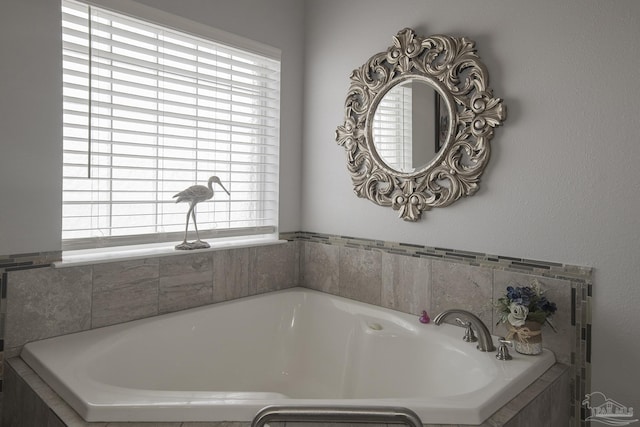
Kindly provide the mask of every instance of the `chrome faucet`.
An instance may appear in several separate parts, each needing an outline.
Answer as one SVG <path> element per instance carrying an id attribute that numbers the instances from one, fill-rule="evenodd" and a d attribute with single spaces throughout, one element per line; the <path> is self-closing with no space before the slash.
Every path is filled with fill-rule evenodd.
<path id="1" fill-rule="evenodd" d="M 436 316 L 433 321 L 436 325 L 440 325 L 448 316 L 454 314 L 461 315 L 467 318 L 471 324 L 475 329 L 478 336 L 478 350 L 483 351 L 494 351 L 496 350 L 490 333 L 488 329 L 481 319 L 472 313 L 468 311 L 460 309 L 450 309 L 444 311 Z"/>

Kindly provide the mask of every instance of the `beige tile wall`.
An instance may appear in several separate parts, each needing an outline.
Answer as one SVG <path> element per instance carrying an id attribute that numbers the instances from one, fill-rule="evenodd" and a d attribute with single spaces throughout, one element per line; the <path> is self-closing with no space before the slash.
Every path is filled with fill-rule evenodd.
<path id="1" fill-rule="evenodd" d="M 579 419 L 579 400 L 589 388 L 590 361 L 584 359 L 590 343 L 583 338 L 591 320 L 588 312 L 591 284 L 591 269 L 444 249 L 302 232 L 283 235 L 290 242 L 267 246 L 181 254 L 165 257 L 54 269 L 50 267 L 9 271 L 3 276 L 6 298 L 4 302 L 5 316 L 4 348 L 8 357 L 16 355 L 23 344 L 30 341 L 285 288 L 298 285 L 418 315 L 425 309 L 433 316 L 444 309 L 458 307 L 477 313 L 498 335 L 505 333 L 497 326 L 492 302 L 512 283 L 525 285 L 535 278 L 539 280 L 560 309 L 554 319 L 558 334 L 544 330 L 544 344 L 555 352 L 559 361 L 569 364 L 572 393 L 572 414 Z"/>
<path id="2" fill-rule="evenodd" d="M 570 403 L 571 425 L 585 425 L 580 398 L 590 391 L 591 362 L 590 357 L 591 300 L 592 284 L 592 268 L 464 251 L 317 233 L 299 232 L 290 234 L 285 238 L 301 242 L 301 282 L 307 287 L 330 293 L 376 303 L 380 291 L 380 305 L 417 315 L 426 308 L 432 316 L 447 308 L 463 308 L 478 314 L 496 335 L 507 335 L 503 326 L 496 326 L 497 317 L 493 309 L 494 302 L 511 284 L 528 285 L 535 279 L 540 282 L 550 298 L 559 308 L 553 319 L 558 334 L 547 327 L 543 329 L 544 346 L 554 351 L 558 360 L 569 365 Z M 381 261 L 381 269 L 362 268 L 373 259 Z M 360 271 L 363 276 L 355 282 L 352 277 L 351 271 Z M 353 289 L 354 285 L 368 289 Z"/>
<path id="3" fill-rule="evenodd" d="M 105 263 L 79 267 L 54 268 L 50 267 L 13 271 L 7 274 L 7 305 L 5 335 L 5 352 L 14 356 L 26 342 L 152 316 L 159 314 L 281 289 L 298 286 L 298 242 L 287 242 L 282 244 L 207 252 L 189 253 L 165 257 Z"/>
<path id="4" fill-rule="evenodd" d="M 546 290 L 548 297 L 560 307 L 553 323 L 559 329 L 557 334 L 547 327 L 543 330 L 545 346 L 554 351 L 559 362 L 570 364 L 572 351 L 575 345 L 575 334 L 571 324 L 571 282 L 537 275 L 492 269 L 488 267 L 464 264 L 457 261 L 439 260 L 387 253 L 380 249 L 360 249 L 314 242 L 302 242 L 302 250 L 301 281 L 306 287 L 398 310 L 418 316 L 426 309 L 432 318 L 441 311 L 452 308 L 461 308 L 477 314 L 496 335 L 506 335 L 506 330 L 501 326 L 495 326 L 497 319 L 493 302 L 503 294 L 509 284 L 528 285 L 537 278 Z"/>
<path id="5" fill-rule="evenodd" d="M 298 232 L 287 235 L 290 240 L 302 242 L 301 252 L 301 281 L 306 287 L 383 306 L 419 316 L 422 310 L 427 310 L 432 317 L 447 308 L 462 308 L 477 314 L 496 335 L 507 335 L 503 325 L 495 325 L 498 319 L 493 307 L 496 300 L 505 292 L 508 285 L 528 285 L 537 279 L 546 291 L 549 299 L 557 304 L 558 310 L 552 320 L 558 333 L 545 326 L 543 330 L 544 346 L 554 351 L 558 361 L 569 365 L 570 403 L 571 425 L 585 425 L 581 402 L 583 396 L 590 391 L 591 362 L 590 357 L 591 300 L 592 296 L 592 270 L 588 267 L 455 250 L 316 233 Z M 380 261 L 380 267 L 373 266 Z"/>

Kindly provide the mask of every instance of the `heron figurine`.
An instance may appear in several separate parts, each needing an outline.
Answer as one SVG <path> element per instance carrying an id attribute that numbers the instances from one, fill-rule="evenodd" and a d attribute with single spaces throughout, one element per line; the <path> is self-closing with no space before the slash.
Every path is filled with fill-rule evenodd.
<path id="1" fill-rule="evenodd" d="M 222 184 L 218 176 L 211 176 L 208 180 L 208 186 L 200 185 L 194 185 L 174 195 L 173 198 L 177 198 L 176 203 L 183 202 L 188 202 L 190 206 L 186 215 L 186 225 L 184 238 L 183 242 L 175 247 L 176 249 L 185 250 L 197 249 L 210 247 L 208 243 L 200 240 L 196 221 L 195 208 L 198 203 L 211 199 L 214 196 L 213 183 L 220 185 L 225 192 L 230 195 L 229 191 Z M 197 239 L 195 242 L 187 242 L 187 235 L 190 215 L 193 220 Z"/>

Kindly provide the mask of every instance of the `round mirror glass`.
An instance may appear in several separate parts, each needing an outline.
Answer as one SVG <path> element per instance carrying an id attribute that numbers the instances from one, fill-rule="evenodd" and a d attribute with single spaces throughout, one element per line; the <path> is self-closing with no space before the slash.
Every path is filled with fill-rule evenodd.
<path id="1" fill-rule="evenodd" d="M 439 152 L 446 140 L 448 125 L 448 112 L 445 104 L 438 92 L 426 80 L 412 79 L 392 87 L 383 97 L 378 105 L 374 114 L 372 130 L 373 144 L 379 157 L 389 168 L 402 173 L 411 173 L 429 165 Z"/>

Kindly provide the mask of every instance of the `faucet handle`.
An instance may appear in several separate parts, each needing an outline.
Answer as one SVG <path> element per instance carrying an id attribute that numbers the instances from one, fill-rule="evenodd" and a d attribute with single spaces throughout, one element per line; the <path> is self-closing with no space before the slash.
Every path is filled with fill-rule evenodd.
<path id="1" fill-rule="evenodd" d="M 472 328 L 471 327 L 471 322 L 466 322 L 457 317 L 456 316 L 456 320 L 461 326 L 465 327 L 465 332 L 463 338 L 464 342 L 476 342 L 477 338 Z"/>
<path id="2" fill-rule="evenodd" d="M 507 345 L 513 347 L 513 342 L 505 339 L 504 337 L 500 337 L 498 340 L 499 346 L 496 356 L 497 360 L 510 360 L 513 358 L 512 357 L 509 353 Z"/>

